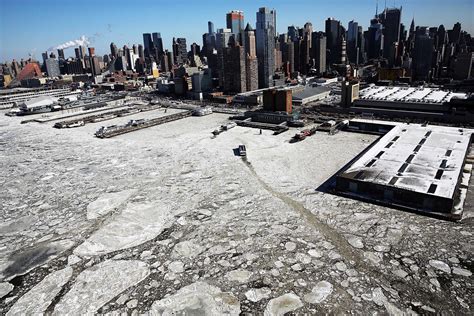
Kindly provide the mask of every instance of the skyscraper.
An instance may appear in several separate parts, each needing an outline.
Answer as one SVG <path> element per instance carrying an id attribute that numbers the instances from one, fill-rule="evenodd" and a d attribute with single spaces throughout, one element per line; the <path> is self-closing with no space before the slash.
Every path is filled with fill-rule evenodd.
<path id="1" fill-rule="evenodd" d="M 307 22 L 304 24 L 303 33 L 303 39 L 307 34 L 308 38 L 308 44 L 309 44 L 308 48 L 311 49 L 312 45 L 312 39 L 313 27 L 311 22 Z"/>
<path id="2" fill-rule="evenodd" d="M 327 52 L 328 50 L 327 60 L 330 64 L 337 63 L 339 59 L 340 55 L 339 51 L 341 39 L 340 38 L 340 22 L 332 18 L 328 18 L 325 23 L 325 30 L 327 41 Z"/>
<path id="3" fill-rule="evenodd" d="M 300 52 L 299 50 L 300 56 L 300 67 L 299 71 L 303 73 L 303 74 L 307 74 L 309 70 L 310 60 L 310 45 L 311 41 L 310 39 L 311 35 L 305 32 L 304 34 L 304 38 L 300 41 Z"/>
<path id="4" fill-rule="evenodd" d="M 111 54 L 113 58 L 117 57 L 118 49 L 116 45 L 112 42 L 110 45 Z"/>
<path id="5" fill-rule="evenodd" d="M 45 64 L 47 59 L 48 59 L 48 52 L 44 52 L 43 54 L 42 52 L 42 56 L 43 64 Z"/>
<path id="6" fill-rule="evenodd" d="M 57 50 L 58 54 L 58 58 L 61 60 L 64 60 L 65 58 L 64 51 L 63 49 L 59 49 Z"/>
<path id="7" fill-rule="evenodd" d="M 344 37 L 344 36 L 341 37 L 340 54 L 340 59 L 339 64 L 347 64 L 346 46 L 346 41 Z"/>
<path id="8" fill-rule="evenodd" d="M 93 76 L 96 76 L 101 74 L 101 69 L 99 61 L 99 58 L 96 56 L 89 56 L 91 71 Z"/>
<path id="9" fill-rule="evenodd" d="M 145 57 L 150 57 L 150 56 L 152 53 L 153 46 L 152 35 L 149 33 L 145 33 L 143 34 L 144 48 L 144 53 Z"/>
<path id="10" fill-rule="evenodd" d="M 214 26 L 213 22 L 209 21 L 208 22 L 208 33 L 213 34 L 214 32 Z"/>
<path id="11" fill-rule="evenodd" d="M 297 40 L 299 36 L 298 32 L 298 28 L 293 25 L 292 26 L 288 26 L 288 36 L 289 40 L 293 41 L 293 42 Z"/>
<path id="12" fill-rule="evenodd" d="M 229 45 L 232 34 L 230 29 L 218 29 L 216 35 L 216 43 L 215 47 L 218 51 L 225 48 Z"/>
<path id="13" fill-rule="evenodd" d="M 79 48 L 78 47 L 74 49 L 75 51 L 75 55 L 76 59 L 81 59 L 81 56 Z"/>
<path id="14" fill-rule="evenodd" d="M 461 52 L 457 57 L 455 62 L 454 65 L 453 74 L 453 78 L 457 80 L 463 80 L 473 78 L 474 53 L 472 52 Z"/>
<path id="15" fill-rule="evenodd" d="M 393 43 L 398 43 L 400 39 L 400 25 L 402 8 L 386 8 L 379 16 L 381 24 L 383 25 L 383 33 L 384 37 L 383 42 L 383 57 L 389 59 L 394 57 L 392 55 L 397 53 L 392 51 Z"/>
<path id="16" fill-rule="evenodd" d="M 216 35 L 215 47 L 218 54 L 212 55 L 210 60 L 215 60 L 214 66 L 215 70 L 214 71 L 219 78 L 219 84 L 222 88 L 224 85 L 224 51 L 229 45 L 233 36 L 230 29 L 218 29 Z"/>
<path id="17" fill-rule="evenodd" d="M 289 41 L 285 43 L 283 52 L 284 58 L 283 56 L 283 61 L 287 63 L 287 69 L 286 69 L 288 73 L 287 75 L 291 76 L 295 71 L 295 55 L 294 42 L 289 40 Z"/>
<path id="18" fill-rule="evenodd" d="M 79 53 L 79 57 L 77 58 L 82 59 L 86 56 L 86 47 L 81 45 L 78 48 Z"/>
<path id="19" fill-rule="evenodd" d="M 259 9 L 256 15 L 256 37 L 257 57 L 259 61 L 258 66 L 259 87 L 262 88 L 273 86 L 273 80 L 275 60 L 274 53 L 275 55 L 276 18 L 276 14 L 275 10 L 271 10 L 268 8 L 264 7 Z"/>
<path id="20" fill-rule="evenodd" d="M 158 32 L 154 32 L 153 34 L 152 32 L 152 37 L 154 52 L 155 56 L 157 54 L 161 56 L 161 53 L 162 55 L 164 51 L 163 48 L 163 44 L 161 36 L 162 35 Z"/>
<path id="21" fill-rule="evenodd" d="M 458 21 L 454 26 L 450 33 L 449 39 L 450 43 L 459 44 L 460 39 L 461 35 L 461 25 Z"/>
<path id="22" fill-rule="evenodd" d="M 246 91 L 246 64 L 245 51 L 243 47 L 237 44 L 233 46 L 228 47 L 223 50 L 224 67 L 224 91 L 227 92 L 240 93 Z"/>
<path id="23" fill-rule="evenodd" d="M 383 40 L 383 25 L 379 22 L 378 18 L 371 19 L 371 23 L 365 37 L 367 45 L 366 50 L 368 59 L 372 59 L 379 58 L 381 55 Z"/>
<path id="24" fill-rule="evenodd" d="M 357 65 L 359 62 L 359 38 L 358 34 L 359 30 L 358 23 L 352 20 L 353 21 L 350 21 L 348 25 L 347 38 L 347 56 L 349 60 L 349 62 Z"/>
<path id="25" fill-rule="evenodd" d="M 412 54 L 413 59 L 412 70 L 412 76 L 414 80 L 419 80 L 428 81 L 430 76 L 434 43 L 433 39 L 429 37 L 427 28 L 420 28 L 417 32 L 415 40 L 414 48 Z"/>
<path id="26" fill-rule="evenodd" d="M 358 26 L 358 44 L 359 52 L 358 61 L 359 65 L 361 62 L 362 64 L 366 63 L 367 58 L 366 57 L 366 47 L 364 34 L 362 26 Z"/>
<path id="27" fill-rule="evenodd" d="M 188 54 L 186 40 L 185 38 L 179 38 L 176 40 L 177 46 L 177 50 L 178 56 L 177 60 L 178 60 L 177 64 L 184 63 L 186 63 L 188 60 Z"/>
<path id="28" fill-rule="evenodd" d="M 144 60 L 145 56 L 144 55 L 144 49 L 143 45 L 139 44 L 138 47 L 138 55 L 141 60 Z"/>
<path id="29" fill-rule="evenodd" d="M 239 35 L 244 29 L 244 15 L 242 11 L 240 11 L 234 10 L 226 14 L 226 25 L 228 29 L 231 29 L 231 32 L 235 35 Z"/>
<path id="30" fill-rule="evenodd" d="M 161 71 L 164 72 L 170 72 L 172 68 L 173 64 L 172 59 L 172 53 L 167 50 L 165 50 L 163 55 L 162 55 L 160 63 Z"/>
<path id="31" fill-rule="evenodd" d="M 192 43 L 190 47 L 191 49 L 191 55 L 194 56 L 199 56 L 201 54 L 201 50 L 200 46 L 196 43 L 194 41 L 193 45 Z"/>
<path id="32" fill-rule="evenodd" d="M 128 65 L 127 69 L 130 70 L 135 71 L 135 67 L 136 61 L 138 58 L 138 57 L 135 53 L 134 55 L 133 49 L 131 49 L 127 47 L 126 50 L 124 47 L 125 56 L 127 60 L 127 65 Z"/>
<path id="33" fill-rule="evenodd" d="M 245 29 L 245 34 L 244 41 L 245 51 L 246 55 L 248 55 L 252 57 L 256 57 L 256 43 L 255 32 L 249 23 L 248 23 Z"/>
<path id="34" fill-rule="evenodd" d="M 312 48 L 315 61 L 317 70 L 319 75 L 321 75 L 326 72 L 326 42 L 327 38 L 323 32 L 313 32 L 312 37 L 313 48 Z"/>
<path id="35" fill-rule="evenodd" d="M 210 21 L 208 21 L 208 32 L 203 34 L 203 42 L 202 51 L 203 55 L 207 57 L 208 58 L 208 62 L 210 61 L 216 47 L 216 35 L 214 31 L 214 24 Z"/>
<path id="36" fill-rule="evenodd" d="M 258 89 L 258 61 L 256 55 L 256 42 L 255 33 L 252 27 L 248 23 L 245 29 L 244 43 L 246 60 L 246 91 L 252 91 Z"/>

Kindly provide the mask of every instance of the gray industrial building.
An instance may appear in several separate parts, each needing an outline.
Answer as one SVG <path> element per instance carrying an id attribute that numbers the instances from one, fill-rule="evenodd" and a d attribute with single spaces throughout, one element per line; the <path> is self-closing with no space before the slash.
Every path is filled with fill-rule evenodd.
<path id="1" fill-rule="evenodd" d="M 462 178 L 465 159 L 471 144 L 473 130 L 462 129 L 449 127 L 411 124 L 403 124 L 389 123 L 394 125 L 386 126 L 387 133 L 336 177 L 336 190 L 341 194 L 389 205 L 398 206 L 419 211 L 441 214 L 456 219 L 460 218 L 459 209 L 456 205 L 462 198 L 460 183 Z M 373 122 L 367 122 L 362 125 L 373 124 Z"/>
<path id="2" fill-rule="evenodd" d="M 331 89 L 327 87 L 319 86 L 314 86 L 306 85 L 308 86 L 303 86 L 291 89 L 293 90 L 293 95 L 292 99 L 294 105 L 303 105 L 312 102 L 321 100 L 330 95 Z"/>

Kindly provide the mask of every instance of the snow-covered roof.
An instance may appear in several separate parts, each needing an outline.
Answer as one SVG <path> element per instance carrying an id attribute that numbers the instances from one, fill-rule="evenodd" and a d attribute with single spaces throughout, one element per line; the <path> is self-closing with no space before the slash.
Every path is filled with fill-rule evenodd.
<path id="1" fill-rule="evenodd" d="M 449 102 L 451 98 L 455 97 L 462 98 L 467 98 L 467 94 L 463 93 L 456 93 L 439 89 L 431 88 L 400 87 L 393 86 L 371 86 L 360 91 L 360 99 L 365 100 L 383 101 L 392 102 L 405 102 L 428 103 L 438 103 Z"/>
<path id="2" fill-rule="evenodd" d="M 371 148 L 356 161 L 340 176 L 361 181 L 396 187 L 402 189 L 448 198 L 452 198 L 461 172 L 465 156 L 470 144 L 471 135 L 474 131 L 472 130 L 440 126 L 423 126 L 416 124 L 397 124 Z"/>
<path id="3" fill-rule="evenodd" d="M 29 109 L 34 108 L 43 107 L 51 105 L 58 100 L 56 98 L 48 96 L 41 96 L 36 98 L 25 101 L 20 105 L 20 108 L 25 108 Z"/>

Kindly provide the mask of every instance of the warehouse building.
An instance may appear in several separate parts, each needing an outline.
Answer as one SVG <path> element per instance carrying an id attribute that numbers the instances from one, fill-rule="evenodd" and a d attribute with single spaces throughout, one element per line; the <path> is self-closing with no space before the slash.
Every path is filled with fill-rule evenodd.
<path id="1" fill-rule="evenodd" d="M 414 124 L 396 124 L 389 131 L 348 167 L 336 177 L 336 190 L 343 195 L 359 198 L 393 206 L 398 206 L 414 210 L 434 213 L 456 219 L 460 219 L 459 208 L 454 206 L 459 203 L 461 194 L 460 185 L 463 175 L 463 170 L 466 156 L 469 151 L 472 139 L 472 130 L 461 129 L 441 126 L 426 126 Z"/>
<path id="2" fill-rule="evenodd" d="M 325 99 L 330 94 L 331 90 L 329 87 L 319 86 L 315 86 L 308 85 L 304 86 L 300 86 L 292 88 L 293 92 L 293 103 L 296 105 L 304 105 L 308 103 Z"/>
<path id="3" fill-rule="evenodd" d="M 468 98 L 467 93 L 458 93 L 432 88 L 425 88 L 386 86 L 371 86 L 360 91 L 359 99 L 354 101 L 354 107 L 381 109 L 404 111 L 430 112 L 441 113 L 449 112 L 450 108 L 449 103 L 453 98 L 464 99 Z"/>

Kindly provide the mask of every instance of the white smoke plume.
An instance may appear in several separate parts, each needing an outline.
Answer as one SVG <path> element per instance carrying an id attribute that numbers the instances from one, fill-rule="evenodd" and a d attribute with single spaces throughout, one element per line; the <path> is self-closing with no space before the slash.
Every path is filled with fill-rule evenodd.
<path id="1" fill-rule="evenodd" d="M 89 38 L 84 35 L 83 35 L 78 39 L 68 41 L 55 47 L 51 47 L 47 50 L 50 51 L 51 51 L 59 49 L 66 49 L 71 47 L 82 46 L 88 46 L 90 43 Z"/>

